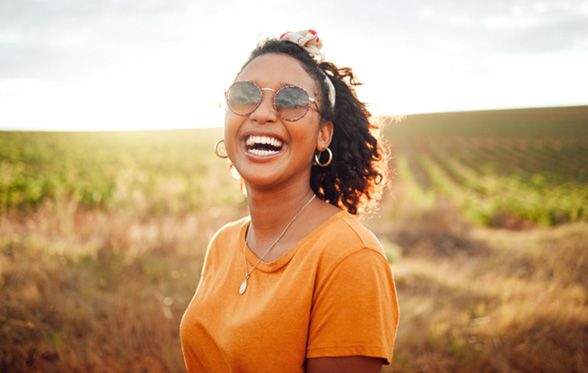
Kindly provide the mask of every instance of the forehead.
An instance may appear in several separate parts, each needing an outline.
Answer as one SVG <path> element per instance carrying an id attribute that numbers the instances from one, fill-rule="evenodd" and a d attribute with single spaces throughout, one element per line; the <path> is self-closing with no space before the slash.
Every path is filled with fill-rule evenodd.
<path id="1" fill-rule="evenodd" d="M 268 53 L 253 59 L 241 72 L 237 77 L 236 81 L 253 81 L 263 87 L 267 87 L 277 89 L 286 84 L 296 85 L 306 89 L 309 91 L 313 91 L 315 87 L 315 83 L 311 76 L 308 74 L 299 61 L 292 57 L 284 54 Z"/>

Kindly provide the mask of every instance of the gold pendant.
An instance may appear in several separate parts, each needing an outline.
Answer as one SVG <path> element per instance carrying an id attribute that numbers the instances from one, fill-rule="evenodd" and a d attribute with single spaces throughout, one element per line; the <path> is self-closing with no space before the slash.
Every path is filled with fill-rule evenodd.
<path id="1" fill-rule="evenodd" d="M 242 295 L 244 294 L 247 288 L 248 283 L 247 278 L 245 278 L 241 285 L 239 289 L 239 294 Z"/>

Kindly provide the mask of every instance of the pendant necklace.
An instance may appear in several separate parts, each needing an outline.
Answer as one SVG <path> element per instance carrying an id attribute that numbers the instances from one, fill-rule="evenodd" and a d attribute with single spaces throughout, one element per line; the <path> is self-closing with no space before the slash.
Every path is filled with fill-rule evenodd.
<path id="1" fill-rule="evenodd" d="M 245 249 L 247 245 L 247 234 L 246 234 L 244 241 L 243 250 L 243 255 L 245 262 L 245 277 L 239 288 L 239 294 L 242 295 L 246 292 L 248 285 L 248 280 L 259 264 L 275 246 L 284 235 L 296 219 L 302 212 L 312 201 L 316 196 L 313 192 L 313 195 L 300 209 L 288 223 L 276 240 L 273 242 L 262 256 L 255 264 L 249 272 L 249 267 L 246 256 Z M 246 232 L 249 233 L 249 229 L 248 228 Z M 249 226 L 250 228 L 251 224 L 250 222 Z"/>

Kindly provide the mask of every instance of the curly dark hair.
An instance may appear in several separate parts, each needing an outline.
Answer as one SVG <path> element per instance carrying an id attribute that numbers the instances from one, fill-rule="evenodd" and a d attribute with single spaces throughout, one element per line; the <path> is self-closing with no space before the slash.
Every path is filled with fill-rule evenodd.
<path id="1" fill-rule="evenodd" d="M 360 84 L 349 67 L 339 68 L 331 62 L 317 63 L 308 52 L 297 44 L 284 40 L 268 39 L 258 45 L 251 53 L 246 63 L 242 66 L 241 70 L 257 57 L 270 53 L 286 54 L 298 60 L 321 89 L 321 115 L 322 123 L 330 121 L 334 124 L 333 138 L 329 146 L 333 154 L 333 161 L 328 167 L 313 166 L 310 180 L 311 188 L 319 198 L 333 205 L 344 209 L 353 214 L 367 210 L 379 201 L 387 179 L 386 167 L 387 153 L 377 137 L 380 126 L 370 120 L 371 116 L 364 103 L 358 100 L 354 87 Z M 328 97 L 328 87 L 324 80 L 326 73 L 334 86 L 336 94 L 335 107 L 331 107 Z"/>

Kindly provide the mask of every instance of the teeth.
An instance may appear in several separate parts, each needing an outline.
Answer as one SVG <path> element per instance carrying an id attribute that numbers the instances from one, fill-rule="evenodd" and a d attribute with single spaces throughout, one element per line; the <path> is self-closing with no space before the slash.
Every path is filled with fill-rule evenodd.
<path id="1" fill-rule="evenodd" d="M 266 144 L 271 145 L 275 147 L 281 147 L 283 143 L 279 140 L 275 138 L 267 136 L 249 136 L 246 141 L 246 145 L 248 146 L 252 146 L 255 144 Z"/>
<path id="2" fill-rule="evenodd" d="M 252 149 L 248 149 L 247 151 L 250 153 L 260 156 L 264 156 L 276 154 L 279 152 L 277 151 L 266 150 Z"/>

